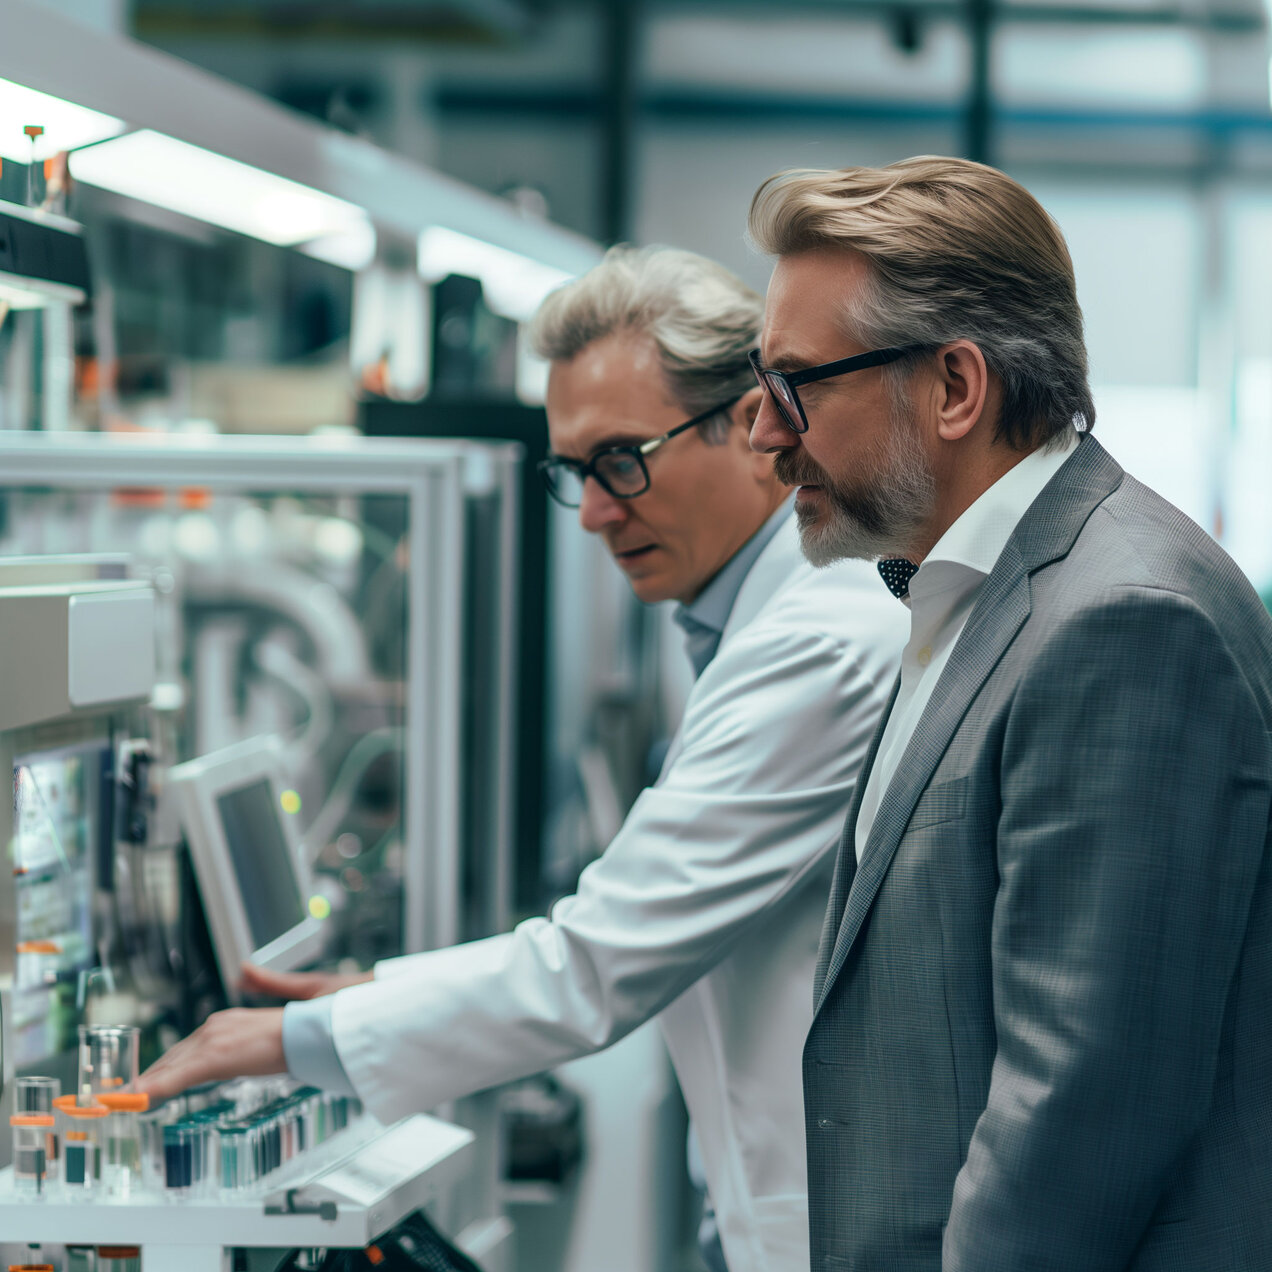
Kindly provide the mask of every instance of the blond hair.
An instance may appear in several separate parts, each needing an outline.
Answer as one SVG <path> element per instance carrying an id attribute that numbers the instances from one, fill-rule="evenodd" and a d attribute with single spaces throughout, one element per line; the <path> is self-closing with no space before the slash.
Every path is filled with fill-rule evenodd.
<path id="1" fill-rule="evenodd" d="M 668 389 L 690 416 L 733 401 L 755 385 L 747 354 L 758 342 L 763 316 L 763 299 L 720 264 L 688 251 L 658 246 L 639 248 L 621 244 L 608 250 L 599 265 L 547 296 L 528 330 L 534 352 L 550 361 L 570 361 L 592 343 L 622 331 L 647 336 L 655 346 Z M 728 417 L 722 414 L 706 421 L 701 430 L 708 441 L 722 441 L 728 430 Z"/>
<path id="2" fill-rule="evenodd" d="M 870 347 L 907 345 L 938 346 L 963 338 L 976 343 L 1002 384 L 1005 398 L 996 436 L 1018 449 L 1028 449 L 1055 439 L 1069 428 L 1090 429 L 1096 421 L 1071 259 L 1059 227 L 1027 190 L 994 168 L 960 159 L 922 156 L 878 168 L 785 171 L 770 178 L 757 190 L 750 212 L 750 237 L 765 252 L 779 257 L 817 248 L 842 247 L 859 253 L 868 262 L 868 286 L 846 303 L 842 318 L 848 335 Z M 901 381 L 917 365 L 911 357 L 886 369 Z"/>

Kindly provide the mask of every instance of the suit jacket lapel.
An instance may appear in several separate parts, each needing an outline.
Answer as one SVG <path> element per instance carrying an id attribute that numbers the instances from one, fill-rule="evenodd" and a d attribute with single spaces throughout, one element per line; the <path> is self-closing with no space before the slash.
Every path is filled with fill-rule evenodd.
<path id="1" fill-rule="evenodd" d="M 849 885 L 831 952 L 823 970 L 819 956 L 817 1010 L 821 1008 L 862 927 L 898 847 L 914 809 L 970 705 L 1031 611 L 1029 574 L 1066 553 L 1096 506 L 1123 480 L 1123 471 L 1091 437 L 1085 436 L 1078 449 L 1029 509 L 988 577 L 881 802 L 859 865 L 852 874 L 844 869 L 844 856 L 856 850 L 846 831 L 835 873 L 836 886 L 843 873 Z M 854 826 L 865 782 L 863 774 L 853 803 L 850 824 Z M 882 732 L 881 724 L 873 743 L 869 761 L 873 764 Z"/>
<path id="2" fill-rule="evenodd" d="M 1016 569 L 1010 576 L 997 570 L 990 576 L 940 678 L 880 804 L 849 892 L 817 1004 L 820 1008 L 857 935 L 884 878 L 914 808 L 973 699 L 1029 613 L 1028 577 Z"/>
<path id="3" fill-rule="evenodd" d="M 841 835 L 832 881 L 828 908 L 820 939 L 817 966 L 814 982 L 814 1003 L 819 1002 L 847 901 L 856 871 L 855 828 L 867 781 L 876 759 L 881 740 L 900 687 L 900 679 L 898 675 L 873 736 L 855 786 L 854 793 Z"/>

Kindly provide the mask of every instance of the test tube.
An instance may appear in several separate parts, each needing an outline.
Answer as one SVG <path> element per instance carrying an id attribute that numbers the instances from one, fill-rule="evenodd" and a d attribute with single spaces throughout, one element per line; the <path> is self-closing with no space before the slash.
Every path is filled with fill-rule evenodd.
<path id="1" fill-rule="evenodd" d="M 262 1134 L 265 1145 L 265 1157 L 268 1171 L 277 1170 L 283 1163 L 283 1158 L 285 1128 L 282 1116 L 275 1113 L 267 1116 L 262 1129 Z"/>
<path id="2" fill-rule="evenodd" d="M 171 1194 L 180 1195 L 188 1193 L 195 1183 L 195 1138 L 194 1129 L 188 1123 L 182 1122 L 163 1126 L 163 1146 L 165 1185 Z"/>
<path id="3" fill-rule="evenodd" d="M 253 1172 L 249 1128 L 243 1122 L 228 1122 L 217 1128 L 220 1154 L 220 1182 L 223 1190 L 233 1191 L 250 1186 L 255 1180 Z"/>
<path id="4" fill-rule="evenodd" d="M 61 1093 L 60 1080 L 50 1077 L 30 1076 L 17 1078 L 15 1082 L 14 1118 L 54 1118 L 55 1110 L 54 1102 Z M 49 1182 L 56 1181 L 60 1173 L 59 1139 L 55 1125 L 46 1121 L 42 1124 L 44 1131 L 44 1145 L 43 1180 Z M 18 1153 L 19 1127 L 14 1121 L 15 1178 L 20 1172 Z M 35 1150 L 34 1136 L 24 1136 L 27 1150 Z M 35 1129 L 29 1123 L 27 1129 Z"/>
<path id="5" fill-rule="evenodd" d="M 153 1190 L 161 1192 L 167 1188 L 167 1169 L 165 1135 L 167 1128 L 185 1121 L 182 1108 L 183 1100 L 179 1098 L 168 1101 L 161 1109 L 138 1118 L 139 1123 L 142 1159 L 141 1171 L 144 1184 Z"/>
<path id="6" fill-rule="evenodd" d="M 216 1186 L 218 1169 L 218 1161 L 216 1137 L 215 1133 L 216 1119 L 215 1115 L 209 1114 L 199 1119 L 197 1124 L 195 1182 L 199 1191 L 206 1194 L 209 1190 L 214 1191 Z"/>
<path id="7" fill-rule="evenodd" d="M 140 1031 L 136 1026 L 80 1025 L 79 1033 L 79 1103 L 86 1104 L 105 1094 L 116 1094 L 135 1083 L 139 1075 Z"/>
<path id="8" fill-rule="evenodd" d="M 163 1126 L 164 1184 L 170 1196 L 200 1195 L 215 1185 L 216 1167 L 214 1125 L 211 1120 L 198 1116 Z"/>

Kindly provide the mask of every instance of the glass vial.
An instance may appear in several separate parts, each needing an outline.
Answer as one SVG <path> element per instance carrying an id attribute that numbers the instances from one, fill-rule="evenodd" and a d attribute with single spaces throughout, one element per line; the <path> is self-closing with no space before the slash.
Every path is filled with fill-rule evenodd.
<path id="1" fill-rule="evenodd" d="M 17 1077 L 14 1084 L 14 1117 L 32 1117 L 55 1118 L 55 1102 L 61 1093 L 61 1083 L 57 1078 L 39 1076 Z M 60 1141 L 55 1122 L 51 1127 L 45 1122 L 44 1165 L 44 1179 L 49 1182 L 55 1182 L 60 1176 Z M 15 1172 L 17 1167 L 17 1129 L 15 1125 Z"/>
<path id="2" fill-rule="evenodd" d="M 57 1100 L 57 1108 L 63 1119 L 62 1168 L 63 1185 L 68 1195 L 75 1197 L 88 1195 L 99 1185 L 101 1170 L 100 1162 L 101 1124 L 109 1115 L 109 1111 L 102 1105 L 78 1106 L 70 1096 Z"/>
<path id="3" fill-rule="evenodd" d="M 52 1116 L 36 1114 L 22 1115 L 15 1114 L 10 1119 L 13 1136 L 13 1152 L 14 1156 L 13 1177 L 15 1191 L 28 1197 L 44 1195 L 47 1178 L 47 1152 L 49 1139 L 54 1133 L 55 1120 Z"/>
<path id="4" fill-rule="evenodd" d="M 140 1115 L 149 1110 L 149 1097 L 145 1094 L 131 1092 L 101 1093 L 98 1100 L 110 1112 L 102 1128 L 103 1151 L 102 1176 L 108 1191 L 116 1195 L 127 1196 L 134 1185 L 140 1182 L 142 1171 L 142 1153 Z"/>
<path id="5" fill-rule="evenodd" d="M 141 1272 L 140 1247 L 120 1246 L 98 1246 L 97 1251 L 97 1272 Z"/>

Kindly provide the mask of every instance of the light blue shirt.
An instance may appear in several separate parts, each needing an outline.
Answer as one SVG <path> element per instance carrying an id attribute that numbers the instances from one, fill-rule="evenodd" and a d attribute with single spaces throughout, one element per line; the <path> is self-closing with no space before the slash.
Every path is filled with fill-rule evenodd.
<path id="1" fill-rule="evenodd" d="M 793 496 L 782 503 L 760 528 L 730 559 L 691 603 L 678 605 L 673 615 L 674 621 L 686 632 L 686 649 L 696 679 L 713 658 L 742 586 L 755 563 L 781 526 L 793 512 L 794 501 Z"/>
<path id="2" fill-rule="evenodd" d="M 794 497 L 787 498 L 714 577 L 693 602 L 677 606 L 673 619 L 685 630 L 687 651 L 696 678 L 713 658 L 745 579 L 769 542 L 793 511 Z M 289 1002 L 283 1010 L 283 1047 L 289 1074 L 300 1082 L 337 1094 L 356 1095 L 335 1047 L 332 1023 L 333 995 L 325 995 L 314 999 Z"/>
<path id="3" fill-rule="evenodd" d="M 288 1070 L 292 1077 L 305 1084 L 338 1094 L 357 1095 L 341 1062 L 334 1042 L 331 1016 L 333 995 L 328 994 L 314 999 L 289 1002 L 284 1006 L 283 1025 L 283 1047 Z"/>

